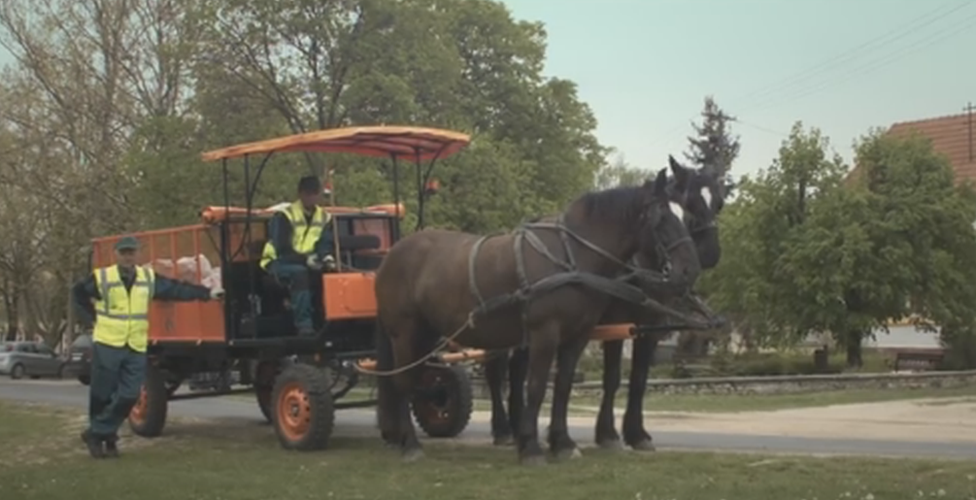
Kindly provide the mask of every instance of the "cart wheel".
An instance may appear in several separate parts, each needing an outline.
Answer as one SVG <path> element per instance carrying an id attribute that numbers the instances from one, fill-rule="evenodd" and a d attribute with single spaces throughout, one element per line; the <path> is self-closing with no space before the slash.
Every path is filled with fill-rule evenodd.
<path id="1" fill-rule="evenodd" d="M 139 399 L 131 411 L 128 418 L 130 427 L 134 434 L 146 438 L 156 437 L 161 434 L 166 422 L 168 406 L 168 392 L 165 375 L 156 367 L 148 365 L 144 383 L 141 389 Z"/>
<path id="2" fill-rule="evenodd" d="M 297 363 L 285 367 L 282 372 L 276 379 L 272 393 L 273 404 L 272 421 L 280 443 L 286 449 L 305 451 L 323 449 L 327 447 L 334 423 L 334 407 L 331 395 L 329 378 L 326 371 L 306 364 Z"/>
<path id="3" fill-rule="evenodd" d="M 272 414 L 273 410 L 272 399 L 272 394 L 276 378 L 281 372 L 283 367 L 291 364 L 290 360 L 284 358 L 280 360 L 265 360 L 257 363 L 255 370 L 253 385 L 258 405 L 262 414 L 268 422 L 272 422 Z"/>
<path id="4" fill-rule="evenodd" d="M 473 407 L 473 396 L 470 378 L 463 366 L 425 366 L 412 406 L 414 416 L 418 424 L 430 438 L 450 438 L 458 435 L 465 429 L 470 419 Z"/>

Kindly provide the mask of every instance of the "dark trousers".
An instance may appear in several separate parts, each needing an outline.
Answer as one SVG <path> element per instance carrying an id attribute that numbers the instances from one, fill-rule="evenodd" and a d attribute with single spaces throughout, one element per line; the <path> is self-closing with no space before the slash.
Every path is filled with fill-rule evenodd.
<path id="1" fill-rule="evenodd" d="M 313 326 L 311 312 L 312 314 L 311 293 L 309 287 L 309 270 L 306 266 L 297 264 L 283 263 L 276 261 L 272 261 L 269 266 L 269 271 L 280 283 L 288 288 L 290 293 L 290 299 L 295 326 L 300 330 L 305 329 L 311 329 Z"/>
<path id="2" fill-rule="evenodd" d="M 89 409 L 89 428 L 92 434 L 100 436 L 115 436 L 123 423 L 138 400 L 146 371 L 146 353 L 136 352 L 127 346 L 120 348 L 94 342 L 91 369 Z"/>

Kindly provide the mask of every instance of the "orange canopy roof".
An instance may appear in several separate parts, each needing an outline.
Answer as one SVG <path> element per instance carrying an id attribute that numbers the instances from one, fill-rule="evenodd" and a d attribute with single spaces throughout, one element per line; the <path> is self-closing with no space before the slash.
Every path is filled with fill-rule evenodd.
<path id="1" fill-rule="evenodd" d="M 396 126 L 366 126 L 322 130 L 232 146 L 203 153 L 201 158 L 205 161 L 212 161 L 242 157 L 246 155 L 280 152 L 317 152 L 348 153 L 376 157 L 388 157 L 392 156 L 414 159 L 419 155 L 419 159 L 426 160 L 437 158 L 445 158 L 458 152 L 470 143 L 470 136 L 463 133 L 435 128 Z"/>

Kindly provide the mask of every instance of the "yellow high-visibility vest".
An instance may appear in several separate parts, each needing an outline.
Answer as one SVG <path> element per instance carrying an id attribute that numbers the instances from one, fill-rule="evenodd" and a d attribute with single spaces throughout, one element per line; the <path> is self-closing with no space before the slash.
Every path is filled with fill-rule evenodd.
<path id="1" fill-rule="evenodd" d="M 154 292 L 155 276 L 152 269 L 135 266 L 136 277 L 131 289 L 127 291 L 122 281 L 118 266 L 114 265 L 96 270 L 95 280 L 102 299 L 95 302 L 96 320 L 93 333 L 93 341 L 115 347 L 128 347 L 138 352 L 146 352 L 148 341 L 149 323 L 148 319 L 150 304 Z"/>
<path id="2" fill-rule="evenodd" d="M 326 226 L 331 220 L 331 215 L 317 205 L 310 224 L 306 222 L 303 205 L 300 200 L 281 210 L 290 222 L 293 228 L 292 241 L 292 247 L 296 253 L 304 255 L 312 254 L 315 246 Z M 264 246 L 260 265 L 264 270 L 278 256 L 269 235 L 269 239 Z"/>

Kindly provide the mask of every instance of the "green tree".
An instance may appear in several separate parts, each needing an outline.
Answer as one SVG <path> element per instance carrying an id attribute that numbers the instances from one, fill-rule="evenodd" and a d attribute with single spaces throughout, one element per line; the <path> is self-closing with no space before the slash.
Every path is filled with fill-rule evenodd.
<path id="1" fill-rule="evenodd" d="M 730 314 L 751 341 L 761 345 L 789 345 L 805 337 L 813 328 L 797 317 L 797 306 L 790 293 L 797 277 L 782 259 L 790 250 L 793 243 L 803 232 L 806 219 L 812 211 L 810 203 L 837 190 L 846 168 L 840 158 L 827 156 L 828 141 L 817 129 L 803 130 L 802 123 L 796 122 L 789 138 L 782 143 L 779 156 L 769 169 L 760 171 L 754 179 L 744 176 L 737 187 L 740 194 L 736 201 L 728 205 L 719 218 L 719 228 L 724 257 L 714 271 L 703 276 L 702 287 L 715 307 Z"/>
<path id="2" fill-rule="evenodd" d="M 732 164 L 738 156 L 740 148 L 739 137 L 732 135 L 729 125 L 735 118 L 725 113 L 715 102 L 714 98 L 710 95 L 705 97 L 701 125 L 692 124 L 696 135 L 688 138 L 690 144 L 685 156 L 689 161 L 701 167 L 708 166 L 715 169 L 723 177 L 730 171 Z"/>
<path id="3" fill-rule="evenodd" d="M 651 175 L 648 171 L 629 165 L 622 155 L 618 155 L 613 162 L 605 165 L 597 172 L 595 183 L 595 189 L 602 190 L 624 185 L 639 185 Z"/>

